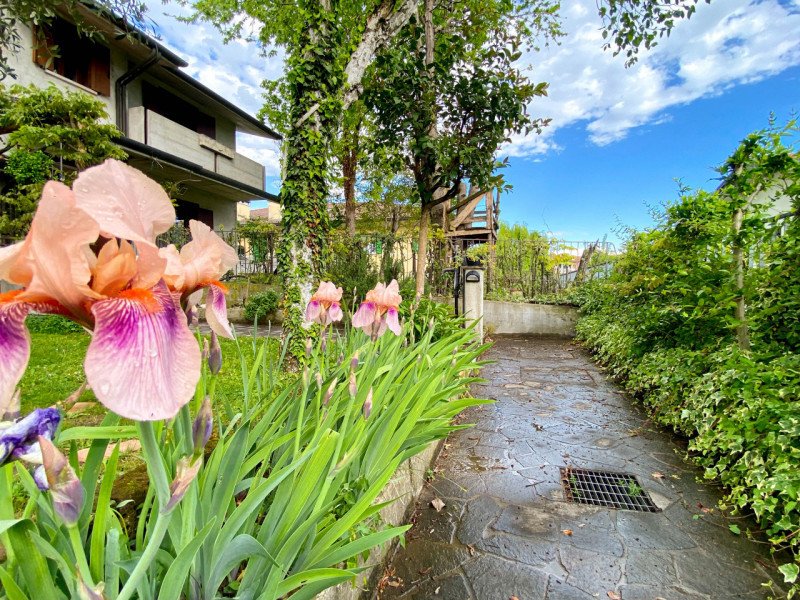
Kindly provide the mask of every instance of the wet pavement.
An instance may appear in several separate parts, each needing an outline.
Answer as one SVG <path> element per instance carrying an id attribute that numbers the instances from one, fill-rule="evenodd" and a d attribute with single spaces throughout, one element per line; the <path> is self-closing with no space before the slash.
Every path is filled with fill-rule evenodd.
<path id="1" fill-rule="evenodd" d="M 776 585 L 771 591 L 763 586 L 775 571 L 767 544 L 732 534 L 728 526 L 735 524 L 744 532 L 755 527 L 750 520 L 725 518 L 717 507 L 721 491 L 698 481 L 699 471 L 682 460 L 686 449 L 669 434 L 651 423 L 645 414 L 604 377 L 584 350 L 566 339 L 500 337 L 488 357 L 496 362 L 483 369 L 487 384 L 474 387 L 475 395 L 497 399 L 495 404 L 470 410 L 463 419 L 476 427 L 457 432 L 448 439 L 437 462 L 433 479 L 423 490 L 405 548 L 399 548 L 374 594 L 377 599 L 565 600 L 582 599 L 663 600 L 757 598 L 782 597 Z M 644 490 L 661 511 L 648 513 L 568 503 L 561 483 L 561 466 L 629 473 L 636 476 L 640 486 L 627 491 L 635 495 Z M 437 499 L 445 503 L 439 512 L 433 507 Z"/>

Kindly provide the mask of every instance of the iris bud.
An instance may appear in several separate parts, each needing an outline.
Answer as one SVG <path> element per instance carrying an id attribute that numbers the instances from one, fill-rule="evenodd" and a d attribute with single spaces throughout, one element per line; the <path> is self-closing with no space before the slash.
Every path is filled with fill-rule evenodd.
<path id="1" fill-rule="evenodd" d="M 363 406 L 363 410 L 364 418 L 368 419 L 371 413 L 372 408 L 373 404 L 373 392 L 372 388 L 370 388 L 367 395 L 365 402 Z"/>
<path id="2" fill-rule="evenodd" d="M 357 394 L 357 386 L 355 373 L 351 371 L 349 379 L 349 387 L 348 387 L 351 398 L 355 398 Z"/>
<path id="3" fill-rule="evenodd" d="M 213 375 L 217 375 L 221 369 L 222 363 L 222 352 L 216 332 L 212 331 L 209 349 L 208 360 L 208 364 L 209 370 Z"/>
<path id="4" fill-rule="evenodd" d="M 85 497 L 85 491 L 73 468 L 69 464 L 66 457 L 55 446 L 49 439 L 39 435 L 38 440 L 41 450 L 44 469 L 55 512 L 64 523 L 69 526 L 76 524 L 81 512 Z"/>
<path id="5" fill-rule="evenodd" d="M 211 406 L 210 397 L 206 396 L 203 401 L 200 410 L 196 416 L 192 426 L 193 445 L 195 454 L 199 454 L 207 444 L 211 436 L 213 425 L 213 416 Z"/>

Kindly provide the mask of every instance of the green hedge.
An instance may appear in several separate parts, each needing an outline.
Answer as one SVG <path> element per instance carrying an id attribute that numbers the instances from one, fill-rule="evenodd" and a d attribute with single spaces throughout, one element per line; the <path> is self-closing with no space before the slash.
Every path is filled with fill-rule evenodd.
<path id="1" fill-rule="evenodd" d="M 577 334 L 625 387 L 648 407 L 655 419 L 690 438 L 690 451 L 710 479 L 720 480 L 727 488 L 726 504 L 737 510 L 751 509 L 776 548 L 789 548 L 797 558 L 800 548 L 800 401 L 800 163 L 774 133 L 751 135 L 721 170 L 726 182 L 715 193 L 689 193 L 665 210 L 656 228 L 633 235 L 609 278 L 585 286 Z M 749 199 L 760 190 L 768 190 L 768 196 L 790 198 L 793 212 L 776 221 L 771 201 L 757 207 Z M 744 297 L 750 345 L 746 345 L 735 310 L 739 296 Z M 737 286 L 734 250 L 738 246 L 744 253 L 744 287 Z M 787 582 L 797 584 L 798 560 L 780 566 Z M 745 214 L 740 232 L 733 229 L 733 215 L 738 208 Z"/>

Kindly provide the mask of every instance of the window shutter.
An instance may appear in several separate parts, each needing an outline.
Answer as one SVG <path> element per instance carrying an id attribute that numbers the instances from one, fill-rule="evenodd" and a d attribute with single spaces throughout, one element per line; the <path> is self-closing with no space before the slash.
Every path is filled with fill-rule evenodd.
<path id="1" fill-rule="evenodd" d="M 54 50 L 56 45 L 54 36 L 50 28 L 38 25 L 33 25 L 33 60 L 38 66 L 48 69 L 52 69 L 55 56 Z"/>
<path id="2" fill-rule="evenodd" d="M 88 86 L 99 94 L 105 96 L 110 96 L 111 87 L 110 83 L 110 52 L 108 48 L 98 44 L 94 44 L 92 48 L 92 53 L 90 61 L 88 77 Z"/>

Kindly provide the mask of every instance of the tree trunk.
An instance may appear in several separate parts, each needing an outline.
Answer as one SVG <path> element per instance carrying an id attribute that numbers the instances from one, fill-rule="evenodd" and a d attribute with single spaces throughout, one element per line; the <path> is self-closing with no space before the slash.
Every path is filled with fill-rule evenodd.
<path id="1" fill-rule="evenodd" d="M 417 174 L 417 181 L 420 192 L 421 211 L 420 216 L 418 255 L 416 270 L 416 296 L 418 300 L 424 292 L 427 259 L 428 233 L 431 217 L 431 206 L 435 190 L 432 189 L 431 182 L 436 166 L 435 158 L 429 154 L 420 161 L 426 167 L 424 172 Z M 424 7 L 424 27 L 425 63 L 428 79 L 427 104 L 430 120 L 428 131 L 429 137 L 436 137 L 437 131 L 436 127 L 434 51 L 434 43 L 433 12 L 434 0 L 425 0 Z"/>
<path id="2" fill-rule="evenodd" d="M 356 233 L 356 207 L 355 190 L 357 167 L 357 155 L 358 151 L 357 144 L 358 133 L 356 132 L 350 144 L 344 150 L 342 158 L 342 169 L 345 206 L 345 220 L 347 233 L 350 238 L 355 237 Z"/>
<path id="3" fill-rule="evenodd" d="M 417 0 L 383 0 L 367 20 L 366 26 L 360 42 L 352 54 L 345 69 L 345 76 L 346 80 L 343 106 L 346 110 L 361 94 L 361 81 L 366 70 L 373 61 L 378 51 L 388 45 L 416 12 L 417 6 Z"/>
<path id="4" fill-rule="evenodd" d="M 283 238 L 278 250 L 279 271 L 284 279 L 284 330 L 291 338 L 291 352 L 302 357 L 306 334 L 303 329 L 304 311 L 316 282 L 320 280 L 325 270 L 328 251 L 327 243 L 330 227 L 327 209 L 328 190 L 325 169 L 330 153 L 330 144 L 339 112 L 332 101 L 320 103 L 321 98 L 330 99 L 338 91 L 329 89 L 329 82 L 343 76 L 342 67 L 337 67 L 337 33 L 330 20 L 325 2 L 310 0 L 305 3 L 309 20 L 298 41 L 298 50 L 291 58 L 288 64 L 291 71 L 302 76 L 290 80 L 290 115 L 292 126 L 284 142 L 286 158 L 284 179 L 281 186 L 280 199 L 283 207 L 282 220 Z"/>
<path id="5" fill-rule="evenodd" d="M 419 228 L 418 246 L 416 270 L 416 299 L 421 298 L 424 293 L 426 277 L 428 237 L 431 211 L 429 203 L 424 203 L 421 208 Z"/>

